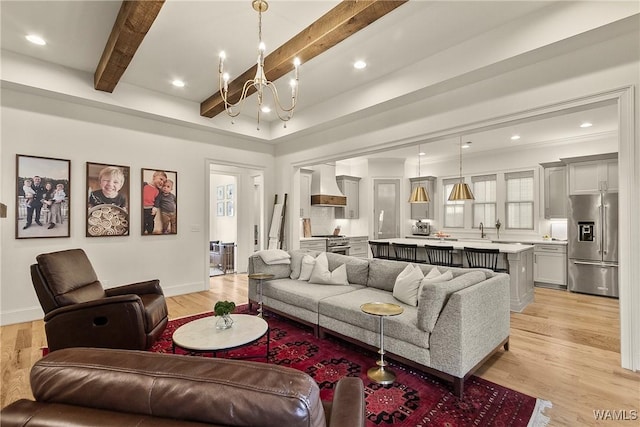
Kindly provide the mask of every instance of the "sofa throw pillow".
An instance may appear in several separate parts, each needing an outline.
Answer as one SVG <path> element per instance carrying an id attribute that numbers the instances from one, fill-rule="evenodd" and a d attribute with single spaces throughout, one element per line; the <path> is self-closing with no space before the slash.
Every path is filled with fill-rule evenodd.
<path id="1" fill-rule="evenodd" d="M 300 279 L 299 278 L 301 270 L 302 260 L 305 255 L 315 255 L 310 251 L 302 249 L 297 249 L 289 252 L 291 256 L 291 273 L 289 277 L 294 280 Z"/>
<path id="2" fill-rule="evenodd" d="M 417 324 L 420 329 L 427 332 L 432 332 L 440 313 L 446 304 L 451 294 L 465 288 L 476 284 L 485 280 L 487 275 L 480 271 L 473 271 L 458 276 L 454 279 L 432 283 L 427 283 L 423 285 L 422 290 L 419 297 L 417 315 Z M 445 273 L 437 278 L 431 279 L 436 281 L 442 277 L 449 276 Z"/>
<path id="3" fill-rule="evenodd" d="M 310 255 L 304 255 L 301 261 L 301 267 L 299 276 L 297 280 L 307 281 L 310 279 L 313 269 L 315 265 L 316 259 Z"/>
<path id="4" fill-rule="evenodd" d="M 424 276 L 421 269 L 409 263 L 402 272 L 398 276 L 396 279 L 393 290 L 393 297 L 406 304 L 413 306 L 417 306 L 418 298 L 418 293 L 420 285 Z"/>
<path id="5" fill-rule="evenodd" d="M 289 253 L 283 250 L 279 249 L 270 249 L 266 250 L 262 250 L 255 253 L 261 257 L 265 264 L 269 265 L 284 264 L 290 264 L 291 260 L 290 259 L 291 257 Z"/>
<path id="6" fill-rule="evenodd" d="M 332 271 L 329 270 L 327 257 L 325 252 L 322 252 L 315 260 L 315 264 L 308 283 L 335 285 L 348 285 L 346 267 L 345 263 Z"/>
<path id="7" fill-rule="evenodd" d="M 439 271 L 437 267 L 433 267 L 424 277 L 426 279 L 431 279 L 440 276 L 442 273 Z"/>
<path id="8" fill-rule="evenodd" d="M 422 279 L 421 283 L 421 287 L 429 283 L 436 283 L 448 281 L 452 279 L 453 279 L 453 275 L 451 271 L 447 271 L 441 274 L 435 274 L 430 277 L 431 271 Z"/>

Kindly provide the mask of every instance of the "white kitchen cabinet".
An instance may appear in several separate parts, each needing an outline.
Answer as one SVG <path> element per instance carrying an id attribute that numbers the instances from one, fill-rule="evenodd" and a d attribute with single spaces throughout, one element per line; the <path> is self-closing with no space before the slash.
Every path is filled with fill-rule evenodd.
<path id="1" fill-rule="evenodd" d="M 544 217 L 547 219 L 567 218 L 568 185 L 567 182 L 567 166 L 558 161 L 551 163 L 546 163 L 542 164 L 544 171 Z"/>
<path id="2" fill-rule="evenodd" d="M 312 175 L 313 171 L 306 169 L 300 169 L 300 218 L 310 218 L 311 212 L 311 183 Z"/>
<path id="3" fill-rule="evenodd" d="M 310 250 L 322 252 L 325 252 L 327 248 L 327 244 L 326 239 L 317 238 L 319 239 L 300 240 L 300 249 Z"/>
<path id="4" fill-rule="evenodd" d="M 362 258 L 368 258 L 368 240 L 367 236 L 358 236 L 354 237 L 349 237 L 349 246 L 350 246 L 348 254 L 351 256 Z"/>
<path id="5" fill-rule="evenodd" d="M 536 244 L 534 247 L 534 284 L 538 286 L 554 287 L 561 288 L 566 288 L 567 284 L 567 249 L 566 245 L 550 244 Z"/>
<path id="6" fill-rule="evenodd" d="M 583 162 L 569 163 L 569 195 L 592 194 L 603 191 L 618 192 L 618 164 L 617 157 L 614 159 L 596 160 Z"/>
<path id="7" fill-rule="evenodd" d="M 414 189 L 420 185 L 424 186 L 429 196 L 430 202 L 424 203 L 410 203 L 411 218 L 416 220 L 425 219 L 435 219 L 435 196 L 436 182 L 437 178 L 432 176 L 427 176 L 425 177 L 418 177 L 410 178 L 411 188 L 410 194 L 412 194 Z"/>
<path id="8" fill-rule="evenodd" d="M 359 218 L 359 183 L 362 178 L 344 175 L 335 176 L 338 187 L 346 197 L 346 207 L 335 207 L 335 218 L 340 219 L 355 219 Z"/>

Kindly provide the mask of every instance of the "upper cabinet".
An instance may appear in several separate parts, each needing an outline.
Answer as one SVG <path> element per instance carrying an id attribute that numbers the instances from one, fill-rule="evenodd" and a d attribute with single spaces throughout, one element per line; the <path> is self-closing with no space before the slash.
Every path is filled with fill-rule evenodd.
<path id="1" fill-rule="evenodd" d="M 359 181 L 362 178 L 344 175 L 335 176 L 338 187 L 346 197 L 346 207 L 335 207 L 335 218 L 340 219 L 355 219 L 359 218 Z"/>
<path id="2" fill-rule="evenodd" d="M 589 156 L 589 161 L 579 161 L 583 158 L 566 159 L 562 159 L 565 163 L 569 163 L 569 195 L 591 194 L 598 193 L 602 191 L 618 192 L 618 168 L 617 153 L 597 156 Z"/>
<path id="3" fill-rule="evenodd" d="M 422 219 L 435 219 L 435 196 L 436 182 L 437 178 L 432 176 L 427 176 L 425 177 L 420 177 L 410 178 L 411 188 L 410 195 L 418 185 L 424 186 L 429 196 L 430 202 L 426 203 L 410 203 L 411 219 L 419 220 Z"/>
<path id="4" fill-rule="evenodd" d="M 544 163 L 540 165 L 544 167 L 544 217 L 547 219 L 554 219 L 567 218 L 567 201 L 568 197 L 567 172 L 567 166 L 561 162 L 554 162 L 552 163 Z"/>
<path id="5" fill-rule="evenodd" d="M 311 212 L 311 183 L 312 175 L 313 171 L 306 169 L 300 169 L 300 218 L 310 218 Z"/>

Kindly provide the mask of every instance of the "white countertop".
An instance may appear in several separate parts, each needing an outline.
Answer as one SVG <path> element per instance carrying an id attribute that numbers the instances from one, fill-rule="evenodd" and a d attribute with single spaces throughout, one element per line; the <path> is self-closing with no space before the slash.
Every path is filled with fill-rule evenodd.
<path id="1" fill-rule="evenodd" d="M 497 249 L 502 253 L 518 253 L 533 249 L 533 245 L 514 243 L 492 243 L 488 240 L 484 241 L 463 240 L 455 241 L 442 241 L 438 240 L 429 240 L 429 245 L 440 246 L 453 246 L 453 249 L 462 250 L 466 247 L 464 246 L 485 249 Z M 376 239 L 371 241 L 380 242 L 385 242 L 405 244 L 417 244 L 416 239 L 410 238 L 393 238 L 391 239 Z"/>
<path id="2" fill-rule="evenodd" d="M 524 244 L 542 244 L 563 245 L 567 245 L 567 240 L 547 240 L 540 238 L 527 238 L 523 239 L 509 238 L 491 239 L 493 240 L 485 239 L 480 239 L 447 237 L 449 238 L 444 238 L 444 241 L 457 241 L 476 242 L 496 243 L 515 244 L 519 243 Z M 417 239 L 435 241 L 442 241 L 442 239 L 434 236 L 429 236 L 411 235 L 406 237 L 406 239 Z"/>

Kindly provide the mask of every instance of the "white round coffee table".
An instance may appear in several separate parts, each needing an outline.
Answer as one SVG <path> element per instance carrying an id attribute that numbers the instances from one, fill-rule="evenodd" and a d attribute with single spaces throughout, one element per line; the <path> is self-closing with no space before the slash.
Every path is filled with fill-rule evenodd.
<path id="1" fill-rule="evenodd" d="M 254 343 L 267 334 L 266 352 L 265 356 L 250 356 L 253 357 L 265 357 L 268 362 L 270 341 L 268 324 L 263 318 L 251 315 L 241 314 L 231 314 L 233 321 L 233 326 L 227 329 L 216 329 L 217 316 L 206 317 L 189 322 L 176 329 L 172 337 L 172 347 L 174 354 L 177 347 L 192 354 L 203 353 L 212 353 L 215 358 L 218 351 L 227 351 Z"/>

